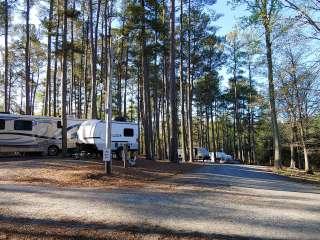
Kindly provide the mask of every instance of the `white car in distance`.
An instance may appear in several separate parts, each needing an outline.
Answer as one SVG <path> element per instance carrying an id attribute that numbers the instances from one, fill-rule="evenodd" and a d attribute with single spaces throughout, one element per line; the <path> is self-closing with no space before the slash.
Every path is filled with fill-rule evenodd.
<path id="1" fill-rule="evenodd" d="M 214 156 L 214 152 L 210 152 L 210 156 L 211 162 L 220 163 L 225 164 L 223 163 L 228 163 L 232 164 L 233 163 L 240 164 L 240 161 L 233 159 L 233 157 L 232 156 L 227 154 L 224 152 L 216 152 L 216 159 Z"/>

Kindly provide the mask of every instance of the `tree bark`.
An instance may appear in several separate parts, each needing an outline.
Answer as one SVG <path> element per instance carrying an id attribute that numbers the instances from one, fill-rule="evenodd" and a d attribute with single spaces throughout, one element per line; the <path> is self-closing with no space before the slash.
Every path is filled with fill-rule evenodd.
<path id="1" fill-rule="evenodd" d="M 268 76 L 269 88 L 269 96 L 270 106 L 272 125 L 273 132 L 274 152 L 274 167 L 278 169 L 282 167 L 281 160 L 281 153 L 280 134 L 277 119 L 277 115 L 275 95 L 275 91 L 273 75 L 273 65 L 272 50 L 271 35 L 269 30 L 269 26 L 265 25 L 265 38 L 267 53 Z"/>
<path id="2" fill-rule="evenodd" d="M 54 66 L 53 83 L 53 116 L 56 117 L 57 115 L 57 83 L 58 59 L 58 55 L 59 37 L 59 32 L 60 20 L 58 12 L 57 13 L 57 22 L 55 40 L 55 61 Z M 58 3 L 59 5 L 59 0 L 58 1 L 57 5 Z"/>
<path id="3" fill-rule="evenodd" d="M 89 20 L 90 32 L 91 52 L 91 82 L 92 80 L 91 89 L 91 118 L 96 120 L 97 116 L 97 100 L 96 87 L 96 83 L 97 73 L 96 75 L 97 67 L 97 44 L 98 30 L 99 18 L 100 10 L 101 0 L 98 0 L 97 13 L 96 21 L 96 25 L 94 28 L 93 17 L 93 4 L 92 0 L 90 0 L 89 3 Z"/>
<path id="4" fill-rule="evenodd" d="M 51 109 L 49 109 L 50 104 L 51 100 L 51 44 L 52 28 L 53 8 L 53 4 L 54 0 L 50 0 L 49 18 L 48 31 L 48 39 L 47 58 L 47 69 L 45 95 L 44 111 L 44 115 L 51 115 Z"/>
<path id="5" fill-rule="evenodd" d="M 146 156 L 146 158 L 151 160 L 153 159 L 152 150 L 152 128 L 150 98 L 149 76 L 148 69 L 148 54 L 146 44 L 146 33 L 145 26 L 146 22 L 145 15 L 145 1 L 141 0 L 141 8 L 143 9 L 143 13 L 141 15 L 142 28 L 141 29 L 141 44 L 142 54 L 141 58 L 142 64 L 143 88 L 143 113 L 144 121 L 143 119 L 144 129 L 144 152 Z"/>
<path id="6" fill-rule="evenodd" d="M 4 9 L 5 13 L 4 20 L 5 21 L 4 25 L 4 29 L 5 47 L 4 66 L 5 70 L 4 79 L 4 98 L 5 96 L 4 103 L 4 110 L 5 112 L 9 112 L 9 106 L 10 108 L 8 93 L 8 85 L 9 71 L 8 46 L 8 23 L 9 19 L 8 8 L 8 0 L 5 0 L 4 3 Z"/>
<path id="7" fill-rule="evenodd" d="M 177 119 L 177 108 L 176 93 L 177 95 L 176 86 L 175 66 L 176 56 L 175 33 L 175 2 L 174 0 L 170 0 L 170 95 L 171 117 L 170 121 L 171 131 L 170 154 L 170 161 L 173 162 L 178 162 L 178 140 Z"/>
<path id="8" fill-rule="evenodd" d="M 118 116 L 121 117 L 122 115 L 122 86 L 123 68 L 122 66 L 123 62 L 124 43 L 124 30 L 125 20 L 123 15 L 122 18 L 122 25 L 120 50 L 120 57 L 118 63 L 118 73 L 117 92 L 117 104 Z"/>
<path id="9" fill-rule="evenodd" d="M 67 114 L 66 110 L 67 106 L 67 58 L 68 54 L 67 43 L 67 36 L 68 28 L 67 30 L 68 25 L 67 20 L 68 0 L 64 0 L 64 5 L 63 26 L 62 46 L 63 54 L 63 59 L 62 80 L 61 86 L 62 100 L 61 116 L 62 126 L 62 153 L 65 158 L 67 154 Z"/>
<path id="10" fill-rule="evenodd" d="M 216 141 L 217 143 L 216 139 L 217 141 L 215 134 L 215 123 L 213 117 L 214 113 L 213 115 L 213 106 L 211 105 L 210 109 L 211 123 L 212 139 L 213 146 L 214 160 L 216 160 L 216 155 L 217 149 L 216 145 L 217 147 Z"/>
<path id="11" fill-rule="evenodd" d="M 74 47 L 74 21 L 75 20 L 71 19 L 71 81 L 69 97 L 69 115 L 71 115 L 73 114 L 74 98 L 75 90 L 74 92 L 75 86 L 75 66 Z M 75 0 L 73 0 L 72 9 L 74 12 L 75 10 Z"/>
<path id="12" fill-rule="evenodd" d="M 180 84 L 181 104 L 181 138 L 182 158 L 182 162 L 186 162 L 186 154 L 187 156 L 185 141 L 186 143 L 186 138 L 185 111 L 185 106 L 184 99 L 185 101 L 184 90 L 184 86 L 183 67 L 183 0 L 180 0 L 180 68 Z"/>
<path id="13" fill-rule="evenodd" d="M 89 23 L 87 22 L 85 22 L 85 39 L 84 58 L 84 73 L 83 77 L 84 87 L 84 112 L 85 118 L 88 118 L 88 104 L 89 106 L 88 94 L 89 90 L 88 89 L 88 54 L 89 36 Z"/>
<path id="14" fill-rule="evenodd" d="M 294 125 L 293 118 L 291 118 L 291 124 L 290 122 L 291 126 L 290 129 L 291 134 L 290 138 L 291 136 L 290 149 L 290 168 L 295 169 L 296 167 L 295 156 L 294 151 L 295 135 L 295 129 Z"/>
<path id="15" fill-rule="evenodd" d="M 188 137 L 189 161 L 192 162 L 193 160 L 193 131 L 192 110 L 192 106 L 193 88 L 191 80 L 191 0 L 188 0 L 188 42 L 187 46 L 188 52 L 188 59 L 187 72 L 188 86 L 187 91 L 188 95 L 187 99 L 188 99 Z"/>
<path id="16" fill-rule="evenodd" d="M 305 166 L 305 172 L 308 173 L 312 173 L 312 171 L 309 165 L 308 150 L 306 143 L 306 139 L 305 128 L 303 120 L 303 116 L 302 111 L 303 113 L 303 108 L 300 95 L 299 94 L 298 83 L 296 71 L 296 65 L 292 60 L 293 82 L 294 80 L 295 94 L 297 105 L 298 117 L 299 131 L 301 142 L 302 147 L 304 156 Z"/>
<path id="17" fill-rule="evenodd" d="M 30 52 L 30 26 L 29 22 L 30 18 L 30 0 L 26 0 L 26 34 L 25 53 L 25 85 L 26 83 L 25 90 L 25 112 L 28 116 L 29 115 L 31 114 L 30 95 L 30 64 L 29 60 L 30 56 L 29 50 Z"/>
<path id="18" fill-rule="evenodd" d="M 123 116 L 126 120 L 127 116 L 127 93 L 128 77 L 128 71 L 129 65 L 128 67 L 129 58 L 128 60 L 129 56 L 129 42 L 126 50 L 126 56 L 125 67 L 125 71 L 124 88 L 124 101 L 123 99 L 124 105 L 123 112 Z"/>

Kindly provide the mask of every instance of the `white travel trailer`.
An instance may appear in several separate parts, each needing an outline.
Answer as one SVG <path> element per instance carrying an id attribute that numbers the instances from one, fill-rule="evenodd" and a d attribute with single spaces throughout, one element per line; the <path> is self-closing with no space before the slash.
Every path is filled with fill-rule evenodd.
<path id="1" fill-rule="evenodd" d="M 58 154 L 62 146 L 62 140 L 61 131 L 62 125 L 59 118 L 24 115 L 17 115 L 4 113 L 0 113 L 0 153 L 31 152 L 40 152 L 44 155 L 54 156 Z M 69 149 L 76 148 L 77 136 L 77 131 L 81 124 L 85 120 L 81 120 L 72 118 L 68 118 L 67 135 L 68 140 L 67 144 Z"/>
<path id="2" fill-rule="evenodd" d="M 105 121 L 101 120 L 89 120 L 82 123 L 78 131 L 78 145 L 80 149 L 89 152 L 100 152 L 104 150 L 105 144 L 106 125 Z M 119 153 L 119 151 L 123 149 L 124 144 L 128 144 L 128 150 L 133 152 L 134 151 L 138 151 L 138 140 L 139 136 L 137 123 L 116 121 L 112 121 L 112 128 L 111 132 L 112 138 L 112 151 L 115 153 Z"/>

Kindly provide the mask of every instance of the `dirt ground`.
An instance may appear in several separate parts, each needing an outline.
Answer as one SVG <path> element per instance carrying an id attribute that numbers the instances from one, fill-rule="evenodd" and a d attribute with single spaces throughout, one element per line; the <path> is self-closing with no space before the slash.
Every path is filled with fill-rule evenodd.
<path id="1" fill-rule="evenodd" d="M 174 164 L 167 161 L 151 161 L 139 159 L 135 167 L 124 168 L 121 161 L 113 161 L 112 175 L 107 177 L 104 173 L 104 163 L 100 160 L 91 159 L 83 160 L 48 158 L 25 159 L 15 158 L 0 158 L 0 184 L 23 184 L 39 186 L 51 186 L 67 188 L 70 187 L 76 187 L 123 188 L 133 188 L 154 187 L 159 190 L 174 191 L 174 185 L 161 180 L 189 172 L 204 165 L 201 164 Z M 99 223 L 82 224 L 68 218 L 58 222 L 52 221 L 45 222 L 30 218 L 22 218 L 4 209 L 0 206 L 0 240 L 5 239 L 117 239 L 209 239 L 204 236 L 202 237 L 188 234 L 168 232 L 157 227 L 143 226 L 137 228 L 137 226 L 125 226 L 125 230 L 116 226 L 103 226 Z"/>
<path id="2" fill-rule="evenodd" d="M 292 180 L 297 182 L 308 183 L 316 184 L 320 184 L 320 172 L 316 171 L 313 172 L 313 174 L 307 174 L 304 170 L 287 168 L 283 168 L 282 170 L 273 170 L 273 172 L 280 175 L 289 177 Z"/>
<path id="3" fill-rule="evenodd" d="M 202 166 L 204 164 L 194 163 L 175 164 L 167 161 L 154 161 L 138 159 L 135 167 L 123 168 L 123 161 L 113 160 L 112 165 L 112 174 L 108 177 L 104 171 L 104 164 L 101 160 L 91 159 L 81 160 L 49 158 L 39 158 L 37 159 L 24 160 L 20 159 L 0 159 L 0 183 L 15 183 L 33 185 L 52 185 L 62 187 L 105 187 L 109 188 L 120 187 L 143 187 L 147 185 L 157 184 L 158 187 L 170 188 L 170 185 L 165 184 L 160 180 L 189 172 Z"/>

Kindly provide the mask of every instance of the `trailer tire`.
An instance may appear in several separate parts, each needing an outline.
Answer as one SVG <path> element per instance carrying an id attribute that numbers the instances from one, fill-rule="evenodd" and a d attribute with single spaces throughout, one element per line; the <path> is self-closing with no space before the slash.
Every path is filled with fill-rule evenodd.
<path id="1" fill-rule="evenodd" d="M 51 146 L 49 146 L 48 149 L 48 156 L 57 156 L 59 152 L 59 148 L 57 146 L 53 145 Z"/>

